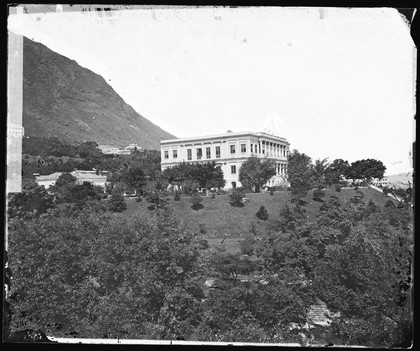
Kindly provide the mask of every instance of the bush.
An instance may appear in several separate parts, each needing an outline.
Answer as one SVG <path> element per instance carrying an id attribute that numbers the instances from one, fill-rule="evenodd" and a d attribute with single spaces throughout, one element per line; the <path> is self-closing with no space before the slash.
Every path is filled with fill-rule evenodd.
<path id="1" fill-rule="evenodd" d="M 211 199 L 215 199 L 215 193 L 212 193 L 211 195 Z"/>
<path id="2" fill-rule="evenodd" d="M 320 201 L 322 201 L 322 198 L 325 197 L 325 191 L 321 190 L 323 189 L 318 188 L 313 191 L 313 200 Z"/>
<path id="3" fill-rule="evenodd" d="M 198 239 L 199 249 L 201 250 L 205 250 L 209 248 L 209 245 L 207 240 L 203 238 L 202 239 Z"/>
<path id="4" fill-rule="evenodd" d="M 389 199 L 390 200 L 387 200 L 384 206 L 384 208 L 393 209 L 391 208 L 396 208 L 396 207 L 393 201 Z"/>
<path id="5" fill-rule="evenodd" d="M 138 196 L 140 197 L 136 197 L 135 200 L 137 202 L 142 202 L 142 197 Z"/>
<path id="6" fill-rule="evenodd" d="M 355 192 L 356 191 L 360 188 L 359 187 L 357 184 L 354 188 Z"/>
<path id="7" fill-rule="evenodd" d="M 384 195 L 388 195 L 389 193 L 389 188 L 390 187 L 386 186 L 382 189 L 384 190 L 382 190 Z"/>
<path id="8" fill-rule="evenodd" d="M 175 201 L 180 201 L 180 197 L 181 199 L 179 191 L 175 191 L 174 200 Z"/>
<path id="9" fill-rule="evenodd" d="M 163 194 L 163 192 L 159 191 L 154 191 L 150 192 L 145 192 L 145 200 L 151 204 L 148 208 L 150 209 L 159 208 L 163 208 L 168 205 L 167 204 L 167 199 Z"/>
<path id="10" fill-rule="evenodd" d="M 200 222 L 199 227 L 200 234 L 206 234 L 207 230 L 206 232 L 205 224 L 201 223 Z"/>
<path id="11" fill-rule="evenodd" d="M 253 255 L 254 253 L 255 238 L 251 235 L 247 235 L 240 243 L 240 248 L 242 253 L 248 255 Z"/>
<path id="12" fill-rule="evenodd" d="M 257 217 L 262 220 L 267 220 L 269 216 L 268 213 L 267 208 L 266 210 L 265 206 L 261 205 L 258 212 L 256 214 Z"/>
<path id="13" fill-rule="evenodd" d="M 195 210 L 197 210 L 203 207 L 201 204 L 202 200 L 203 200 L 199 193 L 194 193 L 191 198 L 190 201 L 192 204 L 192 208 Z"/>
<path id="14" fill-rule="evenodd" d="M 270 190 L 270 195 L 273 196 L 274 194 L 273 190 Z"/>
<path id="15" fill-rule="evenodd" d="M 335 191 L 337 192 L 341 192 L 341 188 L 340 184 L 335 184 Z"/>
<path id="16" fill-rule="evenodd" d="M 243 205 L 242 201 L 245 195 L 240 188 L 236 188 L 234 189 L 233 189 L 231 194 L 229 196 L 229 201 L 231 204 L 231 205 L 236 207 L 243 206 Z"/>
<path id="17" fill-rule="evenodd" d="M 120 194 L 113 194 L 108 202 L 108 207 L 110 211 L 115 212 L 120 212 L 124 211 L 127 207 L 127 205 L 125 201 L 123 196 Z"/>

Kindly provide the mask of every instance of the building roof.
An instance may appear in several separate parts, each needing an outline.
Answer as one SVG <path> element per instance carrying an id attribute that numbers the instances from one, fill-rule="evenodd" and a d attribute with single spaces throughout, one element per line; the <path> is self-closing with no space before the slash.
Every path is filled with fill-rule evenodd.
<path id="1" fill-rule="evenodd" d="M 36 181 L 55 181 L 61 176 L 62 172 L 55 172 L 55 173 L 47 175 L 44 175 L 36 176 Z"/>
<path id="2" fill-rule="evenodd" d="M 182 142 L 197 141 L 209 139 L 218 139 L 236 137 L 247 136 L 251 135 L 255 137 L 260 137 L 269 138 L 277 140 L 280 140 L 285 143 L 289 144 L 285 138 L 270 134 L 262 132 L 253 132 L 248 131 L 244 132 L 230 132 L 223 134 L 214 135 L 210 135 L 195 137 L 181 138 L 175 139 L 163 140 L 159 143 L 163 144 L 178 143 Z"/>
<path id="3" fill-rule="evenodd" d="M 106 175 L 97 175 L 95 171 L 74 171 L 69 174 L 73 175 L 76 179 L 81 179 L 100 180 L 106 180 Z M 36 176 L 36 181 L 55 181 L 61 176 L 63 172 L 56 172 L 52 174 Z"/>
<path id="4" fill-rule="evenodd" d="M 89 173 L 79 173 L 74 172 L 70 173 L 76 178 L 89 179 L 95 180 L 99 180 L 106 179 L 106 175 L 100 175 Z"/>

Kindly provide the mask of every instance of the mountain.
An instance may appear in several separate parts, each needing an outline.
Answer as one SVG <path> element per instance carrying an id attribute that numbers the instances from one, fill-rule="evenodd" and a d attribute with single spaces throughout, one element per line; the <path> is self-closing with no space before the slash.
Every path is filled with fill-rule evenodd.
<path id="1" fill-rule="evenodd" d="M 32 41 L 24 36 L 23 45 L 23 124 L 26 136 L 51 137 L 55 136 L 69 142 L 94 141 L 101 145 L 120 147 L 135 143 L 145 149 L 160 149 L 160 140 L 176 138 L 136 112 L 131 106 L 127 104 L 101 76 L 81 66 L 76 62 L 51 50 L 42 44 Z"/>
<path id="2" fill-rule="evenodd" d="M 413 175 L 412 171 L 408 171 L 408 172 L 391 175 L 383 177 L 387 179 L 390 186 L 393 186 L 397 188 L 399 187 L 404 188 L 408 188 L 408 186 L 409 182 L 412 186 L 413 182 Z"/>

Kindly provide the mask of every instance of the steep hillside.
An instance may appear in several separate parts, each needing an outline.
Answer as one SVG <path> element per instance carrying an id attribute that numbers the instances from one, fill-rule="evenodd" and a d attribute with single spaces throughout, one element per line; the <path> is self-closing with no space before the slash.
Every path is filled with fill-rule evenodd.
<path id="1" fill-rule="evenodd" d="M 80 66 L 77 62 L 52 51 L 43 45 L 24 38 L 23 53 L 23 124 L 26 136 L 34 136 L 49 137 L 56 136 L 70 142 L 85 141 L 94 141 L 101 145 L 108 145 L 120 147 L 135 143 L 146 149 L 159 149 L 159 142 L 163 139 L 171 139 L 176 138 L 140 115 L 120 97 L 102 77 L 87 69 Z"/>

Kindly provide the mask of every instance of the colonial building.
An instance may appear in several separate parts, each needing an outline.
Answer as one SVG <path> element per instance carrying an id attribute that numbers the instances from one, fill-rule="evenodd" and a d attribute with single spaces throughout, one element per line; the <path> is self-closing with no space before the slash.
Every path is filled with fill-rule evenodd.
<path id="1" fill-rule="evenodd" d="M 101 174 L 97 175 L 95 171 L 76 170 L 70 173 L 70 174 L 76 178 L 76 184 L 82 184 L 85 182 L 89 182 L 96 186 L 100 186 L 104 189 L 107 183 L 107 178 L 106 174 Z M 47 189 L 51 186 L 55 185 L 56 181 L 62 174 L 62 172 L 57 172 L 47 175 L 43 175 L 35 174 L 36 181 L 39 186 L 43 186 Z"/>
<path id="2" fill-rule="evenodd" d="M 124 148 L 111 147 L 105 146 L 101 147 L 101 151 L 105 154 L 122 155 L 129 155 L 135 149 L 136 149 L 141 152 L 144 150 L 137 144 L 133 143 L 128 146 Z"/>
<path id="3" fill-rule="evenodd" d="M 167 140 L 161 141 L 161 167 L 162 171 L 168 167 L 172 167 L 182 162 L 195 163 L 199 162 L 201 163 L 214 161 L 222 168 L 226 182 L 226 188 L 234 188 L 242 185 L 239 180 L 239 171 L 241 166 L 249 157 L 254 156 L 261 158 L 270 158 L 276 160 L 275 165 L 276 175 L 269 180 L 266 185 L 271 186 L 285 184 L 287 171 L 287 158 L 289 150 L 289 142 L 284 138 L 261 132 L 256 133 L 252 132 L 240 132 L 234 133 L 229 130 L 226 134 L 209 136 Z"/>

